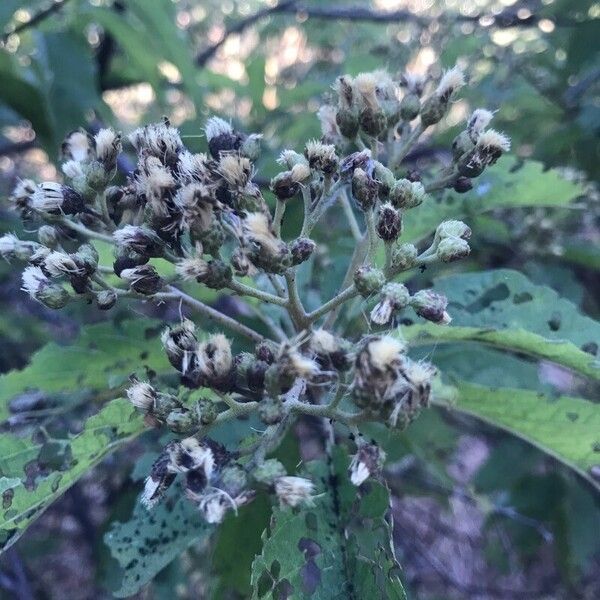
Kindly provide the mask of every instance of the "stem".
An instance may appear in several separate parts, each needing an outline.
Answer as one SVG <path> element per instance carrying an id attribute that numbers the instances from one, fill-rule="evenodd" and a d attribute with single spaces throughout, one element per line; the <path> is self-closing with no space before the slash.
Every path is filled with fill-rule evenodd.
<path id="1" fill-rule="evenodd" d="M 429 193 L 436 190 L 443 189 L 447 188 L 451 183 L 453 185 L 456 181 L 459 175 L 458 171 L 454 169 L 450 174 L 440 178 L 431 182 L 425 186 L 425 192 Z"/>
<path id="2" fill-rule="evenodd" d="M 354 284 L 352 284 L 320 307 L 307 315 L 306 318 L 310 324 L 342 304 L 358 295 L 358 292 Z"/>
<path id="3" fill-rule="evenodd" d="M 286 207 L 286 203 L 277 198 L 275 212 L 273 220 L 273 231 L 276 236 L 280 238 L 282 220 L 285 212 Z"/>
<path id="4" fill-rule="evenodd" d="M 287 298 L 282 298 L 264 291 L 254 288 L 236 280 L 232 280 L 227 287 L 233 291 L 241 295 L 253 297 L 264 302 L 286 307 L 287 303 Z"/>
<path id="5" fill-rule="evenodd" d="M 310 185 L 302 185 L 301 190 L 303 201 L 304 212 L 303 221 L 300 237 L 304 236 L 309 224 L 309 220 L 311 211 L 312 197 L 311 199 Z"/>
<path id="6" fill-rule="evenodd" d="M 425 129 L 420 121 L 414 128 L 406 140 L 399 149 L 393 160 L 391 163 L 391 168 L 397 167 L 408 154 L 421 135 Z"/>
<path id="7" fill-rule="evenodd" d="M 375 257 L 378 238 L 376 232 L 375 226 L 375 222 L 374 209 L 368 210 L 365 214 L 365 219 L 367 228 L 366 230 L 368 242 L 367 261 L 372 264 Z"/>
<path id="8" fill-rule="evenodd" d="M 226 327 L 255 342 L 261 342 L 266 341 L 264 337 L 250 328 L 185 293 L 172 285 L 166 286 L 170 293 L 158 293 L 151 297 L 160 300 L 160 299 L 167 300 L 176 299 L 181 301 L 200 314 Z"/>
<path id="9" fill-rule="evenodd" d="M 99 233 L 87 228 L 85 225 L 71 221 L 65 217 L 61 217 L 59 216 L 50 220 L 57 222 L 86 237 L 92 239 L 96 239 L 114 244 L 114 240 L 111 235 Z"/>
<path id="10" fill-rule="evenodd" d="M 342 206 L 345 215 L 350 227 L 351 232 L 353 236 L 356 241 L 360 241 L 363 236 L 360 227 L 358 223 L 351 205 L 350 201 L 346 192 L 345 192 L 339 196 L 340 203 Z"/>
<path id="11" fill-rule="evenodd" d="M 288 290 L 288 300 L 287 305 L 288 311 L 297 330 L 301 330 L 305 328 L 307 324 L 307 315 L 300 299 L 297 286 L 295 270 L 291 269 L 285 272 L 285 276 Z"/>

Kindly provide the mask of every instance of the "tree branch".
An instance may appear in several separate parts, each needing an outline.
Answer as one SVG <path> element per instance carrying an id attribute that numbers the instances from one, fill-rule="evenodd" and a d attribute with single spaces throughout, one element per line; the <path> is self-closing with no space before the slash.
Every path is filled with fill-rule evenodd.
<path id="1" fill-rule="evenodd" d="M 4 34 L 1 39 L 5 44 L 9 37 L 14 34 L 18 34 L 28 29 L 37 25 L 55 13 L 61 10 L 66 5 L 69 0 L 54 0 L 49 6 L 33 15 L 27 22 L 19 24 L 11 31 Z"/>

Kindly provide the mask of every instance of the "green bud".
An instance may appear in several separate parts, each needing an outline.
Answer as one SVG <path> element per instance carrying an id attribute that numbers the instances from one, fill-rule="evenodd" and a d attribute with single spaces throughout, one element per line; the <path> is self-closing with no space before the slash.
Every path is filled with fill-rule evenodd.
<path id="1" fill-rule="evenodd" d="M 409 243 L 404 243 L 395 247 L 392 252 L 391 263 L 395 271 L 403 271 L 411 268 L 415 266 L 418 253 L 417 247 Z"/>
<path id="2" fill-rule="evenodd" d="M 160 421 L 166 421 L 171 412 L 181 408 L 179 401 L 174 396 L 163 393 L 158 393 L 155 400 L 153 413 Z"/>
<path id="3" fill-rule="evenodd" d="M 474 178 L 482 174 L 485 168 L 486 164 L 481 158 L 475 147 L 472 151 L 462 156 L 457 162 L 458 171 L 463 177 Z"/>
<path id="4" fill-rule="evenodd" d="M 387 198 L 391 189 L 396 182 L 393 172 L 388 168 L 378 161 L 374 161 L 374 165 L 373 176 L 375 180 L 377 180 L 379 186 L 378 190 L 380 198 Z"/>
<path id="5" fill-rule="evenodd" d="M 447 108 L 447 102 L 444 102 L 441 98 L 436 95 L 432 95 L 424 101 L 421 110 L 421 122 L 424 127 L 427 127 L 438 123 L 445 115 Z"/>
<path id="6" fill-rule="evenodd" d="M 359 120 L 356 111 L 345 108 L 339 108 L 336 114 L 336 122 L 341 134 L 348 139 L 355 139 L 359 130 Z"/>
<path id="7" fill-rule="evenodd" d="M 359 117 L 360 128 L 368 135 L 377 138 L 385 129 L 387 125 L 387 119 L 385 113 L 380 109 L 376 109 L 366 105 L 360 112 Z"/>
<path id="8" fill-rule="evenodd" d="M 470 247 L 467 241 L 458 237 L 447 237 L 441 240 L 436 250 L 437 257 L 443 262 L 447 263 L 456 261 L 466 257 L 470 254 Z"/>
<path id="9" fill-rule="evenodd" d="M 257 160 L 260 154 L 261 148 L 261 143 L 262 135 L 256 134 L 251 134 L 245 138 L 240 147 L 240 151 L 241 155 L 253 161 Z"/>
<path id="10" fill-rule="evenodd" d="M 422 184 L 417 181 L 411 181 L 407 179 L 400 179 L 395 182 L 390 191 L 389 197 L 390 201 L 396 208 L 411 209 L 421 204 L 426 196 L 425 190 Z"/>
<path id="11" fill-rule="evenodd" d="M 76 255 L 82 262 L 87 273 L 90 274 L 96 271 L 97 267 L 98 267 L 99 255 L 96 249 L 93 245 L 89 244 L 84 244 L 79 247 L 76 253 Z"/>
<path id="12" fill-rule="evenodd" d="M 296 266 L 308 260 L 313 253 L 316 247 L 315 242 L 305 237 L 300 237 L 289 244 L 292 260 L 292 265 Z"/>
<path id="13" fill-rule="evenodd" d="M 300 186 L 293 178 L 291 171 L 284 171 L 276 175 L 270 182 L 270 188 L 278 199 L 284 201 L 294 197 L 300 191 Z"/>
<path id="14" fill-rule="evenodd" d="M 214 289 L 222 289 L 228 285 L 232 279 L 232 271 L 231 267 L 219 259 L 209 260 L 207 266 L 207 271 L 206 275 L 201 281 L 208 287 Z"/>
<path id="15" fill-rule="evenodd" d="M 385 283 L 385 277 L 382 271 L 379 269 L 368 266 L 358 268 L 354 275 L 354 283 L 359 293 L 366 298 L 380 291 Z"/>
<path id="16" fill-rule="evenodd" d="M 202 425 L 208 425 L 214 422 L 218 414 L 217 404 L 212 400 L 208 398 L 201 398 L 196 402 L 195 410 L 199 420 Z"/>
<path id="17" fill-rule="evenodd" d="M 267 459 L 252 471 L 252 477 L 258 482 L 269 486 L 273 485 L 276 479 L 287 475 L 286 469 L 281 462 L 275 459 Z"/>
<path id="18" fill-rule="evenodd" d="M 364 211 L 371 209 L 376 204 L 379 188 L 378 183 L 361 168 L 355 168 L 352 178 L 352 194 L 359 208 Z"/>
<path id="19" fill-rule="evenodd" d="M 418 95 L 413 93 L 407 93 L 403 98 L 400 105 L 400 115 L 403 121 L 411 121 L 416 118 L 419 114 L 420 110 L 420 100 Z"/>
<path id="20" fill-rule="evenodd" d="M 188 434 L 193 432 L 198 429 L 199 424 L 198 417 L 196 413 L 185 408 L 178 408 L 168 413 L 166 420 L 166 426 L 171 431 L 178 434 Z"/>
<path id="21" fill-rule="evenodd" d="M 226 234 L 224 229 L 219 220 L 213 217 L 211 220 L 210 226 L 206 229 L 196 234 L 195 238 L 201 242 L 204 253 L 214 256 L 218 255 L 219 251 L 226 239 Z"/>
<path id="22" fill-rule="evenodd" d="M 40 286 L 35 295 L 36 299 L 49 308 L 54 309 L 62 309 L 68 302 L 70 297 L 69 294 L 60 284 L 49 283 L 44 285 Z"/>
<path id="23" fill-rule="evenodd" d="M 380 207 L 376 227 L 377 235 L 386 242 L 391 242 L 396 240 L 401 233 L 402 229 L 402 216 L 400 211 L 394 208 L 393 204 L 387 203 Z"/>
<path id="24" fill-rule="evenodd" d="M 107 186 L 112 178 L 110 173 L 107 173 L 102 163 L 94 160 L 85 166 L 85 170 L 86 182 L 89 187 L 90 188 L 96 191 L 103 191 Z"/>

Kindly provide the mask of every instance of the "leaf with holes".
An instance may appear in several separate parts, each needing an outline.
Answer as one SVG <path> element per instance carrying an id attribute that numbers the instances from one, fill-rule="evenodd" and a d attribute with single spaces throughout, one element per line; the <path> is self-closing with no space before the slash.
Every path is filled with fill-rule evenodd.
<path id="1" fill-rule="evenodd" d="M 15 542 L 25 530 L 47 507 L 70 487 L 85 473 L 105 457 L 145 430 L 143 420 L 126 399 L 116 399 L 109 403 L 98 413 L 87 420 L 81 433 L 75 436 L 62 439 L 42 439 L 38 441 L 20 439 L 7 435 L 0 439 L 2 457 L 2 479 L 5 488 L 2 494 L 2 510 L 0 514 L 0 550 L 4 550 Z M 7 487 L 7 480 L 18 479 L 19 483 L 13 487 Z"/>
<path id="2" fill-rule="evenodd" d="M 509 389 L 505 388 L 494 389 L 465 382 L 457 382 L 458 393 L 450 407 L 472 415 L 493 425 L 504 429 L 528 441 L 567 465 L 587 479 L 596 487 L 600 489 L 600 482 L 591 476 L 591 470 L 600 463 L 600 409 L 597 404 L 581 399 L 562 396 L 556 399 L 530 390 Z"/>
<path id="3" fill-rule="evenodd" d="M 435 280 L 433 289 L 446 295 L 449 301 L 448 309 L 453 319 L 452 325 L 446 327 L 428 323 L 404 327 L 404 335 L 415 345 L 464 342 L 474 342 L 513 352 L 524 353 L 536 358 L 551 361 L 569 368 L 588 377 L 600 379 L 600 362 L 596 357 L 600 335 L 600 324 L 592 319 L 581 314 L 573 303 L 560 297 L 552 288 L 536 285 L 519 272 L 503 269 L 493 271 L 455 275 Z"/>
<path id="4" fill-rule="evenodd" d="M 140 502 L 136 503 L 132 517 L 124 523 L 114 523 L 105 536 L 105 543 L 109 546 L 112 556 L 117 560 L 123 571 L 119 589 L 113 592 L 114 597 L 127 597 L 136 593 L 160 571 L 183 552 L 188 546 L 209 536 L 215 527 L 207 524 L 193 504 L 186 498 L 181 484 L 177 483 L 168 490 L 165 497 L 152 511 L 148 511 Z"/>
<path id="5" fill-rule="evenodd" d="M 138 320 L 119 323 L 109 322 L 83 327 L 77 341 L 67 346 L 50 343 L 34 354 L 28 367 L 19 371 L 13 371 L 0 377 L 0 422 L 18 414 L 25 398 L 37 397 L 36 406 L 41 405 L 45 408 L 55 405 L 64 393 L 74 393 L 95 401 L 118 395 L 132 372 L 155 371 L 166 371 L 169 367 L 159 340 L 161 326 L 158 322 L 149 320 Z"/>
<path id="6" fill-rule="evenodd" d="M 350 483 L 347 472 L 349 461 L 343 449 L 336 447 L 330 465 L 320 461 L 309 464 L 308 473 L 318 489 L 313 506 L 297 509 L 275 508 L 269 529 L 263 535 L 263 551 L 253 562 L 252 575 L 253 598 L 275 597 L 280 598 L 308 598 L 325 600 L 370 598 L 404 600 L 406 596 L 399 577 L 399 566 L 395 559 L 390 539 L 390 527 L 385 517 L 389 504 L 389 491 L 380 483 L 372 481 L 358 489 Z"/>

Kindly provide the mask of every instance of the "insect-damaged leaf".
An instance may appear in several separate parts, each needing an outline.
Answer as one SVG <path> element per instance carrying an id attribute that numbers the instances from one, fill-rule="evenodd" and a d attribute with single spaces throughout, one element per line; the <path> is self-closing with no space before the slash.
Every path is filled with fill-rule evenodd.
<path id="1" fill-rule="evenodd" d="M 457 382 L 457 395 L 450 407 L 472 415 L 528 441 L 567 465 L 589 480 L 595 487 L 600 488 L 600 483 L 591 476 L 591 469 L 600 463 L 600 411 L 597 404 L 582 399 L 563 396 L 554 398 L 529 390 L 509 389 L 505 388 L 493 389 L 464 382 Z"/>
<path id="2" fill-rule="evenodd" d="M 71 438 L 34 441 L 20 438 L 7 434 L 0 438 L 0 446 L 2 457 L 0 462 L 2 493 L 2 509 L 0 513 L 0 550 L 4 550 L 18 539 L 25 530 L 47 507 L 70 487 L 86 472 L 112 452 L 144 430 L 143 420 L 126 399 L 116 399 L 107 404 L 100 412 L 87 420 L 81 433 Z M 9 488 L 7 481 L 19 480 L 19 484 Z M 48 471 L 44 463 L 52 459 L 53 467 Z"/>
<path id="3" fill-rule="evenodd" d="M 380 599 L 405 599 L 405 593 L 399 577 L 400 568 L 395 559 L 390 540 L 390 527 L 385 517 L 389 504 L 388 490 L 380 482 L 370 481 L 359 490 L 352 485 L 347 474 L 348 458 L 342 449 L 335 448 L 331 465 L 321 461 L 309 464 L 309 475 L 318 489 L 313 505 L 299 509 L 275 508 L 269 529 L 263 535 L 263 551 L 253 562 L 252 575 L 253 598 L 309 598 L 322 600 L 375 598 Z"/>
<path id="4" fill-rule="evenodd" d="M 18 412 L 19 398 L 26 394 L 38 394 L 45 407 L 55 403 L 56 395 L 65 392 L 94 392 L 94 399 L 98 400 L 98 395 L 113 397 L 119 394 L 114 391 L 126 383 L 130 373 L 135 372 L 143 374 L 144 370 L 167 371 L 168 363 L 159 340 L 160 325 L 157 321 L 141 320 L 116 323 L 109 322 L 83 327 L 77 341 L 65 347 L 51 342 L 34 354 L 30 363 L 25 369 L 11 372 L 0 377 L 0 421 L 6 420 L 10 415 Z"/>

